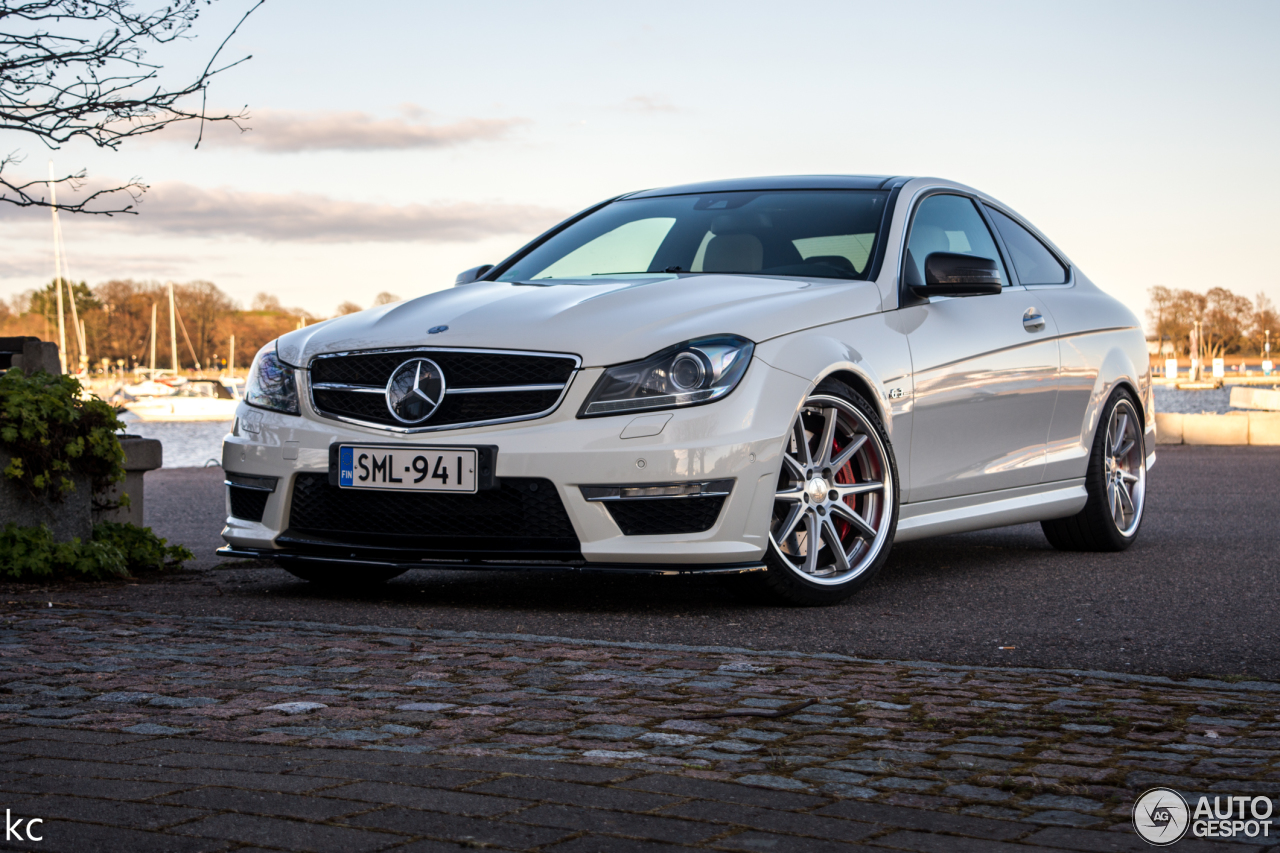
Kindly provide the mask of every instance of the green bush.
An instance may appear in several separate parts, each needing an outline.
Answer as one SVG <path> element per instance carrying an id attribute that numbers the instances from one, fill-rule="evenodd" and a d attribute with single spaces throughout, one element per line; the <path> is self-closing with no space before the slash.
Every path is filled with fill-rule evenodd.
<path id="1" fill-rule="evenodd" d="M 70 475 L 79 474 L 89 477 L 92 491 L 97 493 L 124 479 L 124 452 L 115 433 L 124 426 L 110 405 L 96 397 L 85 394 L 79 381 L 72 376 L 54 375 L 40 371 L 29 376 L 19 369 L 10 369 L 0 376 L 0 446 L 12 456 L 2 475 L 24 487 L 33 498 L 59 500 L 75 487 Z"/>
<path id="2" fill-rule="evenodd" d="M 167 540 L 158 537 L 148 528 L 113 522 L 100 522 L 94 526 L 91 540 L 86 543 L 75 537 L 68 542 L 55 542 L 51 531 L 44 525 L 24 528 L 9 522 L 0 532 L 0 576 L 21 580 L 61 577 L 73 577 L 81 579 L 103 579 L 113 577 L 130 577 L 135 574 L 181 567 L 183 562 L 195 557 L 185 546 L 167 546 Z"/>

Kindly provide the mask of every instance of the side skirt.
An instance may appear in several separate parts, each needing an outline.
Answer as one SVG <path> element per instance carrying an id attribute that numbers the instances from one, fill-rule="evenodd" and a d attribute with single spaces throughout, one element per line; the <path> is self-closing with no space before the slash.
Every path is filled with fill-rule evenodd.
<path id="1" fill-rule="evenodd" d="M 895 541 L 902 542 L 934 536 L 1072 516 L 1084 507 L 1087 497 L 1083 478 L 978 494 L 901 505 Z"/>

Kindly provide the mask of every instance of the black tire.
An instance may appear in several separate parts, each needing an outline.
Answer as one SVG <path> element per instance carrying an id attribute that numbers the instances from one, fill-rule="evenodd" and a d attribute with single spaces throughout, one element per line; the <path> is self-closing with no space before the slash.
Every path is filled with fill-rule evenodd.
<path id="1" fill-rule="evenodd" d="M 787 552 L 799 538 L 798 525 L 780 546 L 773 536 L 789 522 L 790 504 L 776 500 L 765 559 L 767 571 L 744 576 L 757 595 L 776 603 L 804 606 L 827 606 L 846 600 L 872 580 L 888 558 L 896 529 L 899 507 L 898 473 L 887 431 L 874 407 L 845 383 L 830 378 L 819 384 L 806 400 L 796 418 L 801 432 L 812 437 L 813 451 L 806 446 L 805 454 L 816 464 L 822 463 L 812 455 L 821 450 L 822 441 L 816 430 L 809 434 L 803 424 L 818 411 L 836 411 L 847 420 L 838 421 L 832 433 L 849 428 L 845 449 L 838 447 L 836 436 L 831 450 L 844 452 L 858 435 L 867 436 L 853 456 L 835 471 L 814 468 L 835 496 L 841 487 L 874 487 L 879 476 L 880 490 L 814 501 L 804 496 L 802 513 L 812 512 L 815 525 L 828 515 L 830 528 L 820 527 L 818 548 L 812 564 L 817 571 L 807 575 L 803 567 L 810 565 L 807 556 Z M 841 506 L 828 514 L 824 507 L 843 502 L 874 528 L 874 537 L 858 534 Z M 783 451 L 784 458 L 798 452 L 797 428 L 793 427 Z M 788 486 L 790 465 L 785 458 L 779 477 L 780 495 Z M 841 571 L 828 535 L 840 543 L 845 571 Z M 827 577 L 819 576 L 822 548 L 831 562 Z M 822 409 L 837 400 L 850 408 Z"/>
<path id="2" fill-rule="evenodd" d="M 334 566 L 322 564 L 290 561 L 279 565 L 286 571 L 298 578 L 326 588 L 338 588 L 357 589 L 377 585 L 405 573 L 407 569 L 378 566 L 354 566 L 350 565 Z"/>
<path id="3" fill-rule="evenodd" d="M 1144 428 L 1137 403 L 1126 389 L 1117 389 L 1108 400 L 1100 417 L 1087 468 L 1085 485 L 1088 497 L 1084 507 L 1077 515 L 1040 522 L 1045 536 L 1056 549 L 1067 551 L 1112 552 L 1125 550 L 1134 542 L 1140 527 L 1145 507 L 1145 461 Z M 1124 503 L 1117 492 L 1121 521 L 1117 521 L 1117 512 L 1112 508 L 1109 486 L 1116 476 L 1117 456 L 1108 451 L 1116 449 L 1115 445 L 1108 447 L 1108 436 L 1112 434 L 1117 413 L 1131 419 L 1136 446 L 1124 455 L 1131 468 L 1125 468 L 1121 476 L 1137 476 L 1138 494 L 1134 494 L 1126 488 L 1129 504 L 1134 507 L 1136 518 L 1131 518 L 1124 512 Z"/>

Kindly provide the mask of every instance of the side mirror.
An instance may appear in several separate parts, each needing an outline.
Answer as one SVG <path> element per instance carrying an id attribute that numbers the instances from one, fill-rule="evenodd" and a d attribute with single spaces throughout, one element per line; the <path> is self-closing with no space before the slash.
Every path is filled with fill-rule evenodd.
<path id="1" fill-rule="evenodd" d="M 471 283 L 478 280 L 491 270 L 494 265 L 490 264 L 486 264 L 469 269 L 457 275 L 454 286 L 458 286 Z"/>
<path id="2" fill-rule="evenodd" d="M 912 282 L 912 290 L 919 296 L 971 296 L 999 294 L 1003 285 L 996 260 L 964 254 L 945 252 L 936 252 L 928 255 L 925 261 L 925 282 L 923 286 Z"/>

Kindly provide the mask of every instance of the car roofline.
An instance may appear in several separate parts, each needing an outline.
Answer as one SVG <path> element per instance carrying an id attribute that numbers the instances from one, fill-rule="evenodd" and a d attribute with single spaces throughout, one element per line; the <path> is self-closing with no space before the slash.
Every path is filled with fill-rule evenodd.
<path id="1" fill-rule="evenodd" d="M 829 175 L 793 175 L 727 179 L 643 190 L 625 194 L 622 198 L 628 199 L 724 192 L 794 190 L 888 190 L 901 186 L 914 178 L 902 176 Z"/>

